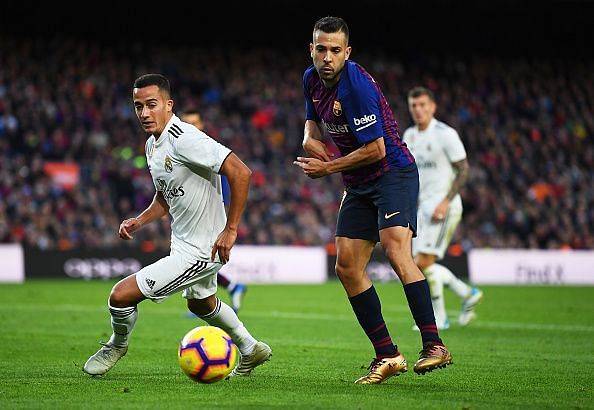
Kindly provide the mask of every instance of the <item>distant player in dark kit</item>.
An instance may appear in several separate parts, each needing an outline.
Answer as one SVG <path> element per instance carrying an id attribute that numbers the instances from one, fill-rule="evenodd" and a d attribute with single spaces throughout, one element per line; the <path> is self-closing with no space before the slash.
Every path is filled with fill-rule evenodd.
<path id="1" fill-rule="evenodd" d="M 428 284 L 412 257 L 411 242 L 416 233 L 416 215 L 419 186 L 418 171 L 413 157 L 399 136 L 397 124 L 387 101 L 374 79 L 358 64 L 348 59 L 351 52 L 348 27 L 343 18 L 325 17 L 315 23 L 310 51 L 314 63 L 305 72 L 303 80 L 306 108 L 303 147 L 310 157 L 298 157 L 294 164 L 300 166 L 309 178 L 319 178 L 341 171 L 345 187 L 337 222 L 336 235 L 337 257 L 336 272 L 343 285 L 356 316 L 375 349 L 375 357 L 371 362 L 368 373 L 354 382 L 358 384 L 377 384 L 390 377 L 407 371 L 407 362 L 392 340 L 382 315 L 380 299 L 365 269 L 376 243 L 380 242 L 393 268 L 402 282 L 411 312 L 421 334 L 423 345 L 420 356 L 414 366 L 414 372 L 421 374 L 452 363 L 452 357 L 439 336 L 434 316 Z M 334 159 L 324 143 L 324 129 L 341 152 L 341 158 Z"/>

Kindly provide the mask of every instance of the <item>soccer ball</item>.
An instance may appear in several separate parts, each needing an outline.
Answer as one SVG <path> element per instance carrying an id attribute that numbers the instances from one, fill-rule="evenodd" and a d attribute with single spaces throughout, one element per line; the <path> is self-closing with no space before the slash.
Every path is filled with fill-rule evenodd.
<path id="1" fill-rule="evenodd" d="M 179 365 L 185 374 L 191 379 L 197 382 L 206 384 L 213 383 L 225 378 L 235 367 L 239 356 L 237 347 L 233 342 L 231 337 L 223 330 L 214 326 L 200 326 L 189 331 L 184 337 L 179 345 L 178 354 Z"/>

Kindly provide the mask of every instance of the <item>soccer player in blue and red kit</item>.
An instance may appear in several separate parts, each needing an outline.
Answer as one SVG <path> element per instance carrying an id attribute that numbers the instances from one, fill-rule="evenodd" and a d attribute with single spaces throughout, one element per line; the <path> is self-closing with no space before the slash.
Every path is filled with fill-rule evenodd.
<path id="1" fill-rule="evenodd" d="M 348 27 L 343 19 L 336 17 L 324 17 L 315 23 L 310 49 L 313 65 L 305 71 L 303 82 L 306 105 L 306 117 L 303 146 L 309 157 L 298 157 L 294 164 L 300 166 L 308 177 L 317 178 L 338 172 L 342 173 L 345 188 L 338 216 L 336 232 L 337 259 L 336 272 L 344 287 L 356 317 L 375 349 L 375 357 L 371 362 L 368 373 L 354 382 L 358 384 L 377 384 L 390 377 L 407 371 L 407 363 L 392 340 L 382 315 L 380 299 L 365 269 L 378 240 L 403 286 L 412 315 L 421 333 L 423 345 L 420 356 L 414 366 L 414 372 L 421 374 L 452 363 L 452 357 L 439 336 L 434 316 L 428 283 L 412 258 L 411 245 L 412 237 L 416 235 L 416 220 L 419 179 L 415 160 L 398 134 L 398 126 L 387 101 L 374 79 L 358 64 L 348 59 L 351 52 Z M 324 141 L 324 131 L 331 137 L 342 155 L 334 160 Z"/>

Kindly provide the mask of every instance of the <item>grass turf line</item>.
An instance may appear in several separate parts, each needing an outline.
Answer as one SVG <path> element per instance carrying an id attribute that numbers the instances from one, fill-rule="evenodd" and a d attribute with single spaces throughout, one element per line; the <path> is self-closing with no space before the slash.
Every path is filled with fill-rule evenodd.
<path id="1" fill-rule="evenodd" d="M 0 364 L 0 408 L 13 409 L 59 408 L 63 409 L 202 408 L 283 408 L 322 409 L 425 408 L 429 409 L 560 408 L 584 409 L 593 407 L 594 360 L 591 349 L 594 332 L 594 287 L 484 287 L 485 300 L 476 310 L 480 317 L 465 329 L 455 324 L 459 302 L 446 290 L 452 328 L 440 334 L 453 353 L 454 365 L 423 376 L 415 375 L 411 369 L 420 349 L 420 335 L 411 330 L 412 322 L 401 286 L 397 283 L 376 283 L 390 333 L 409 362 L 410 372 L 376 386 L 359 386 L 352 383 L 362 375 L 373 354 L 370 344 L 357 323 L 340 284 L 336 282 L 320 285 L 251 285 L 239 315 L 254 336 L 272 345 L 274 358 L 247 378 L 238 378 L 209 385 L 196 384 L 182 374 L 177 363 L 177 345 L 186 331 L 205 322 L 184 317 L 185 303 L 179 294 L 159 305 L 143 301 L 128 353 L 114 369 L 104 377 L 91 378 L 81 372 L 82 364 L 110 335 L 106 300 L 113 281 L 31 280 L 23 285 L 0 285 Z M 227 301 L 227 294 L 221 289 L 218 296 Z"/>

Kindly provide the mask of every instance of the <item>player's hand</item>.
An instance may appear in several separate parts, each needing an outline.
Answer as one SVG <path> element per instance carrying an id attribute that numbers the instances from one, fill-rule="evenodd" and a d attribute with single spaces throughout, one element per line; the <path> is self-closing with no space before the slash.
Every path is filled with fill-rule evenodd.
<path id="1" fill-rule="evenodd" d="M 329 175 L 327 168 L 328 163 L 315 158 L 301 157 L 297 157 L 297 160 L 292 163 L 302 168 L 305 174 L 312 179 L 319 178 L 324 176 Z"/>
<path id="2" fill-rule="evenodd" d="M 237 236 L 237 231 L 229 228 L 225 228 L 219 235 L 216 240 L 211 253 L 211 260 L 214 261 L 217 254 L 218 254 L 220 261 L 224 264 L 228 262 L 230 258 L 230 253 L 231 249 L 235 243 Z"/>
<path id="3" fill-rule="evenodd" d="M 312 138 L 310 138 L 304 146 L 305 150 L 309 156 L 320 160 L 325 162 L 329 162 L 334 155 L 328 148 L 326 144 L 319 140 Z"/>
<path id="4" fill-rule="evenodd" d="M 444 198 L 437 206 L 434 211 L 432 217 L 433 220 L 438 221 L 442 221 L 446 218 L 445 217 L 447 214 L 450 202 L 447 198 Z"/>
<path id="5" fill-rule="evenodd" d="M 129 240 L 133 239 L 132 234 L 140 228 L 140 224 L 136 218 L 125 219 L 120 225 L 119 230 L 119 237 L 125 240 Z"/>

